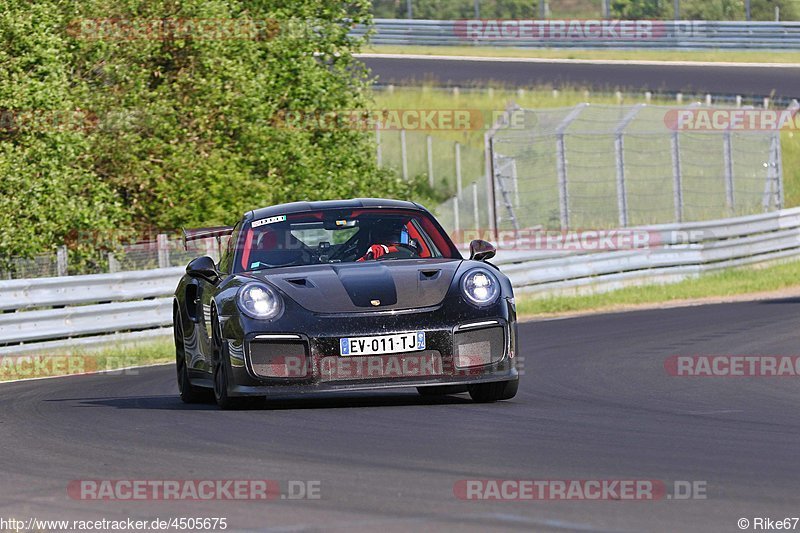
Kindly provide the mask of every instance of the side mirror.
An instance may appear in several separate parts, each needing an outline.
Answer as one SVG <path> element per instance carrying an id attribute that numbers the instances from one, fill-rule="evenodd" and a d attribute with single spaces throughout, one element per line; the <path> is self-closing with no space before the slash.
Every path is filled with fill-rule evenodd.
<path id="1" fill-rule="evenodd" d="M 220 276 L 213 259 L 208 256 L 202 256 L 191 261 L 186 267 L 186 271 L 190 276 L 203 278 L 212 283 L 216 283 L 219 279 Z"/>
<path id="2" fill-rule="evenodd" d="M 496 255 L 496 248 L 490 243 L 483 240 L 473 240 L 470 244 L 470 259 L 478 261 L 486 261 L 492 258 Z"/>

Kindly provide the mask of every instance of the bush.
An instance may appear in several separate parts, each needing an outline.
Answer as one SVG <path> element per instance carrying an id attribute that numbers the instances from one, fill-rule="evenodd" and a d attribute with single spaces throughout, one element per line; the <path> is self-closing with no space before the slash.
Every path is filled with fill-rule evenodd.
<path id="1" fill-rule="evenodd" d="M 352 130 L 286 129 L 274 118 L 285 111 L 359 109 L 369 105 L 369 78 L 353 55 L 362 43 L 348 34 L 351 23 L 370 23 L 369 3 L 363 0 L 344 3 L 333 0 L 40 0 L 35 3 L 0 0 L 0 109 L 15 110 L 7 116 L 18 117 L 19 110 L 31 110 L 38 116 L 82 114 L 84 121 L 61 128 L 12 119 L 0 133 L 0 256 L 28 255 L 60 245 L 71 232 L 101 235 L 95 243 L 71 242 L 73 257 L 104 245 L 104 230 L 114 230 L 114 237 L 152 227 L 164 229 L 230 223 L 250 208 L 288 201 L 369 195 L 411 195 L 410 187 L 375 165 L 372 133 Z M 102 39 L 91 33 L 100 27 L 86 18 L 143 20 L 166 19 L 201 19 L 274 20 L 251 38 L 208 39 L 199 34 L 177 34 L 168 38 Z"/>

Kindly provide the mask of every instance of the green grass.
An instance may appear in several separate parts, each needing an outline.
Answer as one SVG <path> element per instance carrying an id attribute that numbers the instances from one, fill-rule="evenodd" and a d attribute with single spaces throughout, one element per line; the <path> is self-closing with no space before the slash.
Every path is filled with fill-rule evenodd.
<path id="1" fill-rule="evenodd" d="M 527 297 L 520 294 L 517 298 L 517 310 L 520 315 L 542 315 L 575 312 L 590 310 L 612 310 L 630 306 L 671 302 L 775 291 L 797 286 L 800 279 L 800 260 L 763 267 L 745 267 L 727 270 L 717 273 L 707 274 L 672 284 L 657 284 L 626 288 L 606 293 L 580 296 L 550 296 L 542 298 Z"/>
<path id="2" fill-rule="evenodd" d="M 39 353 L 28 353 L 17 356 L 7 356 L 0 359 L 0 381 L 28 378 L 39 378 L 99 371 L 105 371 L 174 361 L 174 345 L 170 339 L 145 341 L 134 344 L 101 347 L 49 350 Z"/>
<path id="3" fill-rule="evenodd" d="M 475 46 L 427 46 L 384 45 L 365 48 L 364 53 L 410 54 L 495 57 L 559 59 L 622 60 L 671 61 L 726 62 L 749 63 L 800 63 L 800 52 L 778 51 L 743 51 L 721 50 L 696 51 L 682 50 L 609 50 L 571 49 L 530 49 L 503 47 Z"/>

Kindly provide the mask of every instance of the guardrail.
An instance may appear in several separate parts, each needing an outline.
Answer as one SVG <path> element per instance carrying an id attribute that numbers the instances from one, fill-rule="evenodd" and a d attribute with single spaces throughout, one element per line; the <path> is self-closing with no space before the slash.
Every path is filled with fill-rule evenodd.
<path id="1" fill-rule="evenodd" d="M 552 47 L 559 48 L 643 48 L 800 49 L 800 22 L 752 22 L 694 21 L 544 20 L 436 20 L 374 19 L 370 43 L 377 45 L 470 45 L 536 48 Z M 370 28 L 359 24 L 350 33 L 355 36 L 363 36 Z"/>
<path id="2" fill-rule="evenodd" d="M 541 250 L 526 251 L 512 250 L 501 251 L 496 262 L 511 280 L 518 293 L 539 294 L 598 292 L 633 285 L 674 282 L 706 272 L 800 256 L 800 207 L 770 213 L 704 222 L 659 225 L 631 228 L 624 231 L 643 235 L 648 242 L 637 248 L 609 251 L 563 251 Z M 525 244 L 514 243 L 516 248 L 523 248 Z"/>
<path id="3" fill-rule="evenodd" d="M 658 225 L 626 229 L 621 231 L 646 236 L 637 248 L 608 251 L 542 250 L 524 249 L 524 240 L 513 241 L 513 246 L 501 247 L 495 262 L 510 278 L 518 293 L 539 295 L 563 292 L 597 292 L 634 284 L 674 282 L 706 272 L 736 266 L 800 257 L 800 207 L 770 213 L 704 222 Z M 49 351 L 66 346 L 135 341 L 169 335 L 172 317 L 171 296 L 183 271 L 182 267 L 144 271 L 69 277 L 0 281 L 0 351 L 0 356 L 35 351 Z"/>

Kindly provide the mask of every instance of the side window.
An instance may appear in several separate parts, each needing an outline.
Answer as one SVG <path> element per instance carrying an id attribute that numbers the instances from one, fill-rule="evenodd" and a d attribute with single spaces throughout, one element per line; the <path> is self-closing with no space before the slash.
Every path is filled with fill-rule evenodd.
<path id="1" fill-rule="evenodd" d="M 219 270 L 224 273 L 232 273 L 233 262 L 236 254 L 236 244 L 239 238 L 241 226 L 241 222 L 236 224 L 236 225 L 222 253 L 218 266 Z"/>

